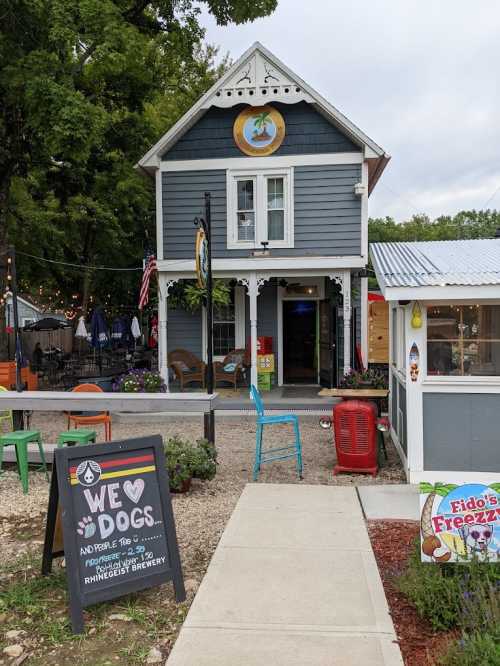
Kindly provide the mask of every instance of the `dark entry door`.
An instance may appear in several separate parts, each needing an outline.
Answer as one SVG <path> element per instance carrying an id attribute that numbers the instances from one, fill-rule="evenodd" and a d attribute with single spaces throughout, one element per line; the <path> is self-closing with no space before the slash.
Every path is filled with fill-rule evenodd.
<path id="1" fill-rule="evenodd" d="M 331 389 L 337 385 L 337 350 L 336 346 L 337 342 L 337 308 L 329 298 L 320 302 L 320 320 L 319 331 L 320 335 L 319 348 L 320 380 L 320 385 Z"/>
<path id="2" fill-rule="evenodd" d="M 316 319 L 317 305 L 316 301 L 284 300 L 283 305 L 283 378 L 285 383 L 292 384 L 300 383 L 311 384 L 317 384 L 316 343 L 317 339 L 316 328 Z"/>

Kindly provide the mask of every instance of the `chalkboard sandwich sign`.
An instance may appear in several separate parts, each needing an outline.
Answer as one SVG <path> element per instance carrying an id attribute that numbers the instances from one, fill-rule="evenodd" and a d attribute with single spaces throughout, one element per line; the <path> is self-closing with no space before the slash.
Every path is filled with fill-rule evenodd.
<path id="1" fill-rule="evenodd" d="M 172 580 L 177 601 L 185 600 L 185 593 L 168 482 L 162 439 L 160 435 L 146 437 L 56 450 L 50 493 L 42 570 L 43 575 L 50 573 L 53 557 L 65 555 L 72 626 L 75 633 L 83 632 L 83 607 L 109 600 Z M 62 545 L 58 545 L 58 533 L 59 515 L 62 523 Z"/>

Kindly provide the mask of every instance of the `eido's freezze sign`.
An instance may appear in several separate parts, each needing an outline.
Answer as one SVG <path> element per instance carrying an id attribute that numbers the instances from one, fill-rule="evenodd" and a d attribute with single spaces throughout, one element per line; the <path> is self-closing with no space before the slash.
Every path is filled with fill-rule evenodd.
<path id="1" fill-rule="evenodd" d="M 486 562 L 500 562 L 500 484 L 483 485 L 478 483 L 461 485 L 436 483 L 437 484 L 420 483 L 421 511 L 421 548 L 423 561 L 446 562 L 460 562 L 474 559 Z"/>
<path id="2" fill-rule="evenodd" d="M 44 555 L 43 573 L 49 573 L 53 557 L 64 553 L 66 557 L 72 621 L 74 632 L 83 630 L 83 607 L 168 581 L 173 580 L 177 600 L 183 600 L 185 596 L 161 436 L 153 436 L 117 442 L 57 450 L 51 488 Z M 54 548 L 58 504 L 62 520 L 64 551 Z"/>

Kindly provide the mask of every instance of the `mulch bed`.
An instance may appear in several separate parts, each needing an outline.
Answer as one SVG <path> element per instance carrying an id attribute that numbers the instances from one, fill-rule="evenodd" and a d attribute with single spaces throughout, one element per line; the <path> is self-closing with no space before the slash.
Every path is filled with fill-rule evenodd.
<path id="1" fill-rule="evenodd" d="M 414 552 L 415 540 L 419 534 L 419 523 L 404 521 L 368 521 L 368 530 L 389 606 L 402 654 L 405 666 L 434 666 L 438 663 L 437 658 L 444 653 L 449 642 L 453 636 L 452 632 L 435 632 L 427 621 L 419 616 L 414 606 L 397 587 L 396 578 L 404 571 L 410 555 Z"/>

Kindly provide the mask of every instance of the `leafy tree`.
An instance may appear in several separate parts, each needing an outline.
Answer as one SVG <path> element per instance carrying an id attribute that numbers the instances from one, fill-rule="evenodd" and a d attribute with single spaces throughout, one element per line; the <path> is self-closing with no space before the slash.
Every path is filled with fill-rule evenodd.
<path id="1" fill-rule="evenodd" d="M 139 265 L 145 248 L 154 238 L 154 202 L 152 182 L 133 171 L 133 164 L 170 125 L 214 82 L 221 70 L 214 67 L 214 49 L 202 46 L 204 31 L 199 22 L 200 2 L 185 0 L 4 0 L 0 14 L 0 264 L 9 243 L 19 251 L 18 274 L 33 289 L 43 283 L 47 290 L 59 290 L 67 301 L 74 292 L 85 310 L 92 292 L 101 300 L 109 293 L 112 300 L 122 302 L 137 286 L 137 274 L 122 274 L 118 276 L 38 262 L 20 252 L 78 264 L 125 266 Z M 278 0 L 202 0 L 219 24 L 242 23 L 272 13 Z"/>

